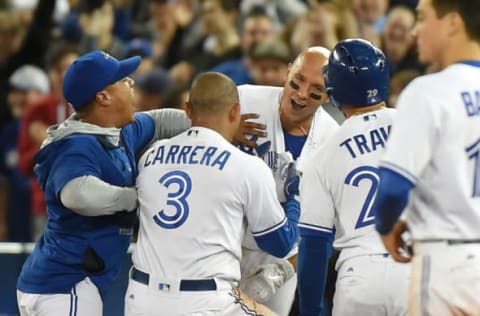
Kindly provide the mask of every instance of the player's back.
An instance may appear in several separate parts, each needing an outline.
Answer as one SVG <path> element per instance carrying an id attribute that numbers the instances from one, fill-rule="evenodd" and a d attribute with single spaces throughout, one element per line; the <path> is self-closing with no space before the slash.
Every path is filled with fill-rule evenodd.
<path id="1" fill-rule="evenodd" d="M 312 161 L 315 170 L 321 178 L 327 191 L 318 202 L 317 212 L 322 212 L 322 216 L 330 219 L 325 222 L 326 227 L 334 225 L 335 229 L 334 247 L 342 251 L 339 263 L 350 257 L 366 254 L 387 253 L 374 227 L 374 215 L 371 210 L 379 182 L 378 171 L 379 160 L 384 150 L 396 110 L 385 108 L 376 111 L 352 116 L 345 121 L 323 149 L 316 156 Z M 334 217 L 335 221 L 331 222 Z"/>
<path id="2" fill-rule="evenodd" d="M 404 150 L 390 150 L 385 158 L 386 167 L 390 167 L 389 162 L 393 163 L 393 170 L 397 170 L 408 179 L 415 183 L 415 189 L 411 192 L 407 212 L 408 223 L 414 239 L 480 239 L 480 199 L 480 167 L 480 62 L 454 64 L 438 73 L 422 77 L 412 82 L 399 98 L 399 113 L 397 120 L 404 122 L 409 120 L 412 124 L 395 134 L 395 127 L 392 136 L 402 138 L 395 140 L 406 144 Z M 422 117 L 422 125 L 413 123 L 414 116 Z M 410 144 L 421 150 L 408 150 Z"/>
<path id="3" fill-rule="evenodd" d="M 241 152 L 213 130 L 196 127 L 172 139 L 157 142 L 140 158 L 137 184 L 140 207 L 140 226 L 139 237 L 133 259 L 135 266 L 141 270 L 147 271 L 165 280 L 186 279 L 218 278 L 237 281 L 240 277 L 239 261 L 241 257 L 241 242 L 244 236 L 247 214 L 250 203 L 263 204 L 258 201 L 252 201 L 252 183 L 261 183 L 263 175 L 270 172 L 260 159 Z M 276 213 L 272 212 L 271 220 L 280 222 L 283 218 L 276 218 Z M 258 227 L 257 223 L 249 223 L 254 227 Z M 277 223 L 265 223 L 267 227 Z M 254 209 L 259 213 L 264 210 Z M 273 179 L 271 181 L 273 193 Z"/>

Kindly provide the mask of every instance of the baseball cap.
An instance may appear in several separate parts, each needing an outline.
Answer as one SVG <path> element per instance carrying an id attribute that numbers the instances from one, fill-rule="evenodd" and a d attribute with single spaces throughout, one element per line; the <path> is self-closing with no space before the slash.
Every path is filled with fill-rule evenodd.
<path id="1" fill-rule="evenodd" d="M 143 57 L 151 57 L 152 55 L 152 46 L 150 42 L 145 39 L 141 38 L 135 38 L 128 42 L 124 50 L 124 56 L 127 57 L 133 56 L 135 55 L 139 55 Z"/>
<path id="2" fill-rule="evenodd" d="M 166 70 L 160 69 L 153 69 L 144 74 L 139 76 L 135 79 L 136 85 L 147 92 L 147 93 L 159 95 L 172 86 L 174 82 L 172 78 Z"/>
<path id="3" fill-rule="evenodd" d="M 136 70 L 140 64 L 141 58 L 136 56 L 120 61 L 103 51 L 96 50 L 81 56 L 70 65 L 65 75 L 63 83 L 63 91 L 65 99 L 72 105 L 75 110 L 81 109 L 94 99 L 97 93 L 109 85 L 114 83 L 128 76 Z"/>
<path id="4" fill-rule="evenodd" d="M 273 41 L 262 42 L 257 44 L 253 49 L 251 53 L 250 57 L 255 60 L 267 58 L 276 59 L 286 63 L 289 63 L 291 60 L 291 55 L 290 50 L 287 44 L 280 40 L 271 40 Z"/>
<path id="5" fill-rule="evenodd" d="M 37 90 L 43 93 L 48 93 L 50 90 L 50 86 L 48 77 L 44 71 L 37 66 L 29 65 L 23 65 L 13 72 L 13 73 L 9 78 L 9 84 L 12 88 L 23 91 L 30 90 Z"/>

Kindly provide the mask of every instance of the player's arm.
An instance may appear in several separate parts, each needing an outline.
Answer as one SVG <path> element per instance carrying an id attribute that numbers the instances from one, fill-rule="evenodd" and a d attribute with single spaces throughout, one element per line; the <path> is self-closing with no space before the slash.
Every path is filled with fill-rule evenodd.
<path id="1" fill-rule="evenodd" d="M 298 230 L 297 226 L 300 213 L 300 205 L 297 198 L 298 188 L 291 187 L 291 192 L 283 208 L 278 200 L 273 176 L 269 168 L 259 158 L 255 158 L 254 173 L 248 186 L 247 213 L 247 219 L 253 236 L 260 249 L 274 256 L 281 258 L 285 257 L 290 251 L 298 239 Z"/>
<path id="2" fill-rule="evenodd" d="M 415 80 L 401 94 L 398 101 L 398 110 L 393 123 L 392 131 L 388 139 L 386 150 L 380 164 L 380 184 L 373 210 L 376 215 L 376 228 L 382 234 L 386 234 L 391 231 L 394 225 L 408 201 L 409 192 L 415 185 L 418 177 L 429 163 L 436 146 L 436 136 L 440 130 L 442 116 L 440 112 L 431 108 L 436 103 L 429 99 L 433 96 L 423 93 L 425 89 L 423 80 Z"/>
<path id="3" fill-rule="evenodd" d="M 93 216 L 110 215 L 120 211 L 132 211 L 136 210 L 137 204 L 137 193 L 135 188 L 122 187 L 109 184 L 94 176 L 88 176 L 78 177 L 68 182 L 60 192 L 60 199 L 63 205 L 81 215 L 86 216 Z"/>
<path id="4" fill-rule="evenodd" d="M 128 211 L 135 210 L 137 201 L 137 196 L 135 188 L 123 187 L 113 185 L 101 180 L 102 173 L 96 158 L 102 148 L 94 138 L 80 137 L 75 137 L 71 139 L 66 140 L 61 152 L 57 152 L 57 157 L 51 167 L 40 168 L 43 166 L 48 166 L 48 164 L 40 164 L 36 171 L 43 189 L 47 184 L 47 176 L 49 179 L 49 183 L 63 205 L 82 215 L 89 216 L 109 215 L 121 211 Z"/>
<path id="5" fill-rule="evenodd" d="M 328 267 L 328 262 L 331 255 L 333 234 L 323 236 L 315 231 L 305 228 L 300 228 L 300 239 L 298 255 L 297 282 L 300 300 L 300 311 L 302 316 L 316 316 L 320 315 L 324 307 L 324 295 L 326 283 Z"/>
<path id="6" fill-rule="evenodd" d="M 303 175 L 300 185 L 302 212 L 299 225 L 300 239 L 298 258 L 298 285 L 300 301 L 300 307 L 301 315 L 320 315 L 322 311 L 329 257 L 331 256 L 332 244 L 334 237 L 334 225 L 335 213 L 334 203 L 326 184 L 325 173 L 322 168 L 326 168 L 323 162 L 330 160 L 324 156 L 320 157 L 314 156 L 311 160 L 305 163 Z"/>
<path id="7" fill-rule="evenodd" d="M 155 131 L 153 136 L 153 140 L 163 139 L 172 137 L 177 135 L 185 131 L 191 127 L 191 123 L 190 119 L 186 115 L 185 111 L 177 109 L 160 109 L 156 110 L 152 110 L 145 113 L 152 117 L 155 125 Z"/>
<path id="8" fill-rule="evenodd" d="M 381 234 L 386 234 L 390 232 L 397 221 L 408 202 L 408 197 L 410 190 L 414 187 L 414 183 L 409 179 L 394 171 L 385 167 L 381 167 L 379 173 L 380 179 L 380 183 L 373 209 L 374 214 L 376 214 L 376 229 Z"/>

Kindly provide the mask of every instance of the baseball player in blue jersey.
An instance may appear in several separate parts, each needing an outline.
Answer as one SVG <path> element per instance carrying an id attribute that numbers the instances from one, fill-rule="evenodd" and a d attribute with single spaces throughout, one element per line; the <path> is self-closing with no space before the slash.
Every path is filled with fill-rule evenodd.
<path id="1" fill-rule="evenodd" d="M 139 172 L 137 182 L 139 203 L 140 225 L 138 240 L 133 256 L 133 266 L 126 296 L 125 314 L 149 316 L 204 315 L 274 315 L 258 305 L 250 304 L 236 287 L 240 278 L 241 248 L 246 229 L 251 233 L 260 249 L 277 257 L 284 257 L 292 248 L 298 238 L 297 225 L 300 210 L 296 195 L 298 191 L 298 176 L 292 174 L 287 181 L 287 197 L 284 209 L 278 201 L 273 176 L 268 167 L 259 158 L 246 154 L 231 144 L 241 120 L 239 99 L 237 89 L 233 81 L 223 74 L 213 72 L 200 75 L 193 83 L 185 109 L 192 122 L 192 128 L 171 139 L 157 141 L 143 154 L 138 163 Z"/>
<path id="2" fill-rule="evenodd" d="M 18 279 L 17 288 L 18 307 L 22 316 L 35 315 L 74 315 L 83 316 L 102 315 L 102 298 L 118 275 L 122 260 L 130 243 L 136 216 L 137 194 L 135 188 L 136 168 L 136 158 L 151 140 L 173 136 L 188 128 L 190 124 L 183 111 L 171 110 L 160 110 L 134 114 L 133 80 L 128 77 L 140 65 L 140 56 L 120 61 L 101 51 L 93 51 L 82 56 L 69 67 L 64 80 L 63 91 L 66 99 L 77 112 L 61 124 L 49 128 L 48 137 L 36 157 L 35 171 L 46 196 L 48 219 L 43 237 L 39 240 L 33 252 L 26 261 Z"/>
<path id="3" fill-rule="evenodd" d="M 347 39 L 336 44 L 324 69 L 326 89 L 333 103 L 341 109 L 346 119 L 320 152 L 311 158 L 306 164 L 300 186 L 302 213 L 299 225 L 301 237 L 299 248 L 298 284 L 300 295 L 301 316 L 320 315 L 323 308 L 322 300 L 326 277 L 330 242 L 340 253 L 336 265 L 338 273 L 334 297 L 333 316 L 364 315 L 406 315 L 409 267 L 395 262 L 388 254 L 375 230 L 373 214 L 371 208 L 378 184 L 378 161 L 384 149 L 395 113 L 394 109 L 387 108 L 385 103 L 389 95 L 389 74 L 387 61 L 383 52 L 369 42 L 361 39 Z"/>
<path id="4" fill-rule="evenodd" d="M 416 38 L 419 58 L 422 62 L 435 65 L 441 71 L 417 78 L 405 88 L 398 99 L 398 114 L 395 120 L 386 151 L 380 163 L 380 185 L 374 208 L 376 212 L 376 226 L 386 247 L 395 259 L 407 263 L 411 258 L 400 250 L 406 246 L 401 236 L 408 226 L 413 246 L 413 253 L 409 300 L 409 315 L 480 315 L 480 175 L 480 23 L 480 6 L 477 0 L 420 0 L 417 8 L 418 19 L 413 32 Z M 403 209 L 402 220 L 398 221 Z"/>

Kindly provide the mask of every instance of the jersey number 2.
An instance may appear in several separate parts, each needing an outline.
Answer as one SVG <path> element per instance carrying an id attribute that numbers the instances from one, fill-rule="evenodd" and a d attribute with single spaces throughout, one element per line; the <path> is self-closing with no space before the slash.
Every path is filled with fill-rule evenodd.
<path id="1" fill-rule="evenodd" d="M 375 215 L 371 212 L 373 204 L 373 200 L 376 194 L 379 183 L 378 169 L 374 167 L 368 166 L 362 166 L 354 169 L 346 176 L 344 184 L 351 185 L 357 187 L 361 182 L 365 180 L 370 182 L 370 187 L 364 202 L 358 219 L 355 226 L 355 230 L 375 223 Z"/>
<path id="2" fill-rule="evenodd" d="M 189 206 L 186 199 L 191 191 L 192 185 L 191 180 L 187 173 L 180 171 L 171 171 L 162 176 L 159 182 L 168 189 L 175 188 L 176 186 L 176 191 L 168 193 L 167 201 L 167 205 L 173 207 L 175 211 L 173 215 L 167 215 L 164 209 L 160 210 L 153 218 L 156 224 L 165 229 L 174 229 L 180 227 L 186 220 L 189 214 Z"/>

